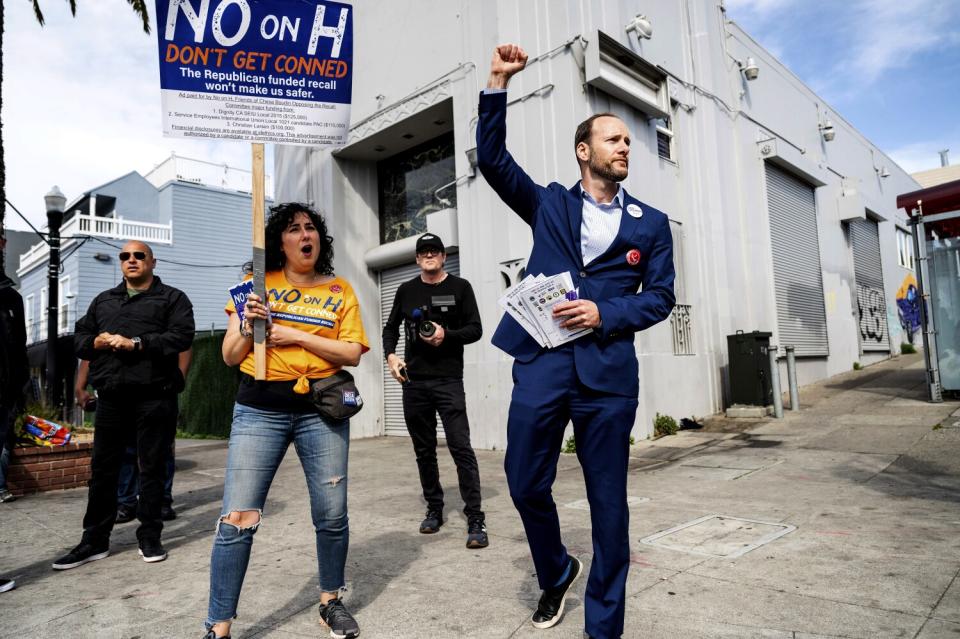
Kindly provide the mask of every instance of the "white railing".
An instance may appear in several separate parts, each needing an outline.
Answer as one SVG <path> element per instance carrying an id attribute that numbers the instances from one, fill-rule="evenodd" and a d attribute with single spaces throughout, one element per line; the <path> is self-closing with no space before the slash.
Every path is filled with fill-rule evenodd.
<path id="1" fill-rule="evenodd" d="M 171 225 L 125 220 L 121 218 L 111 218 L 88 215 L 74 215 L 61 229 L 61 237 L 81 235 L 88 235 L 126 240 L 138 240 L 157 243 L 170 244 L 172 239 L 172 230 Z"/>
<path id="2" fill-rule="evenodd" d="M 61 227 L 61 246 L 66 249 L 67 241 L 78 236 L 93 236 L 125 241 L 130 240 L 138 240 L 154 244 L 172 244 L 172 225 L 126 220 L 122 218 L 101 217 L 87 214 L 75 214 Z M 44 242 L 35 245 L 21 256 L 17 275 L 22 275 L 26 270 L 47 259 L 49 248 Z"/>
<path id="3" fill-rule="evenodd" d="M 676 304 L 671 314 L 670 321 L 673 338 L 674 355 L 695 355 L 692 340 L 692 317 L 691 319 L 692 305 Z"/>

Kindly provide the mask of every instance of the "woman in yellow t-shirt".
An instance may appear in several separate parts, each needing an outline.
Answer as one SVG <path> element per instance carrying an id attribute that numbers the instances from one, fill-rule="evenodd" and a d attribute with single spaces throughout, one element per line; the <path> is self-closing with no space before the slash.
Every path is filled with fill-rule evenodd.
<path id="1" fill-rule="evenodd" d="M 252 545 L 271 481 L 290 443 L 294 444 L 307 480 L 318 555 L 321 621 L 330 627 L 331 637 L 356 637 L 360 630 L 338 596 L 343 588 L 348 539 L 347 494 L 348 420 L 332 420 L 320 415 L 310 400 L 309 382 L 334 374 L 343 366 L 357 366 L 362 354 L 369 349 L 352 285 L 333 273 L 333 243 L 322 217 L 303 204 L 287 203 L 273 207 L 266 226 L 266 286 L 269 308 L 254 294 L 247 299 L 242 326 L 230 302 L 226 308 L 230 320 L 221 350 L 226 364 L 239 367 L 244 374 L 236 399 L 230 438 L 222 508 L 211 560 L 211 580 L 206 639 L 228 637 L 232 619 L 236 616 L 238 600 Z M 254 381 L 252 318 L 268 318 L 266 380 Z"/>

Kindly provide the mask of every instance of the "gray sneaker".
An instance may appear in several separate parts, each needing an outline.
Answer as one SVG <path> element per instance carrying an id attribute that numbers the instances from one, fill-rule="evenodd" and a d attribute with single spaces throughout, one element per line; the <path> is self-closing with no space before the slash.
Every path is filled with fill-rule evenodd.
<path id="1" fill-rule="evenodd" d="M 356 621 L 345 608 L 341 600 L 337 598 L 319 606 L 319 611 L 322 623 L 330 629 L 330 636 L 334 639 L 351 639 L 359 636 L 360 630 Z"/>

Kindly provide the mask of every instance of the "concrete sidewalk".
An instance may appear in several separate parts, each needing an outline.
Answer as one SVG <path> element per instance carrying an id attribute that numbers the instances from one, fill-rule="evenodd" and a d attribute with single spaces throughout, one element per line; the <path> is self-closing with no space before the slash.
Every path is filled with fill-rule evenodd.
<path id="1" fill-rule="evenodd" d="M 803 389 L 804 409 L 780 421 L 759 422 L 746 432 L 688 432 L 633 446 L 630 477 L 632 550 L 625 637 L 905 637 L 909 638 L 960 637 L 960 433 L 957 403 L 929 404 L 923 401 L 923 368 L 918 356 L 906 356 Z M 537 632 L 527 621 L 539 595 L 520 523 L 507 494 L 500 451 L 479 451 L 491 547 L 476 552 L 464 548 L 466 528 L 449 455 L 440 457 L 450 520 L 436 536 L 416 532 L 423 511 L 412 448 L 405 438 L 380 438 L 352 442 L 350 477 L 351 542 L 346 601 L 360 623 L 363 637 L 410 638 L 581 638 L 585 579 L 578 582 L 562 625 Z M 0 507 L 0 574 L 17 579 L 18 589 L 0 595 L 0 638 L 200 638 L 206 609 L 210 547 L 221 500 L 226 443 L 182 442 L 178 449 L 175 504 L 180 515 L 163 533 L 170 559 L 150 566 L 138 559 L 133 523 L 117 527 L 110 558 L 59 574 L 49 569 L 52 560 L 77 543 L 87 491 L 81 489 L 30 497 Z M 318 624 L 316 560 L 305 485 L 295 454 L 289 453 L 276 478 L 256 540 L 233 638 L 328 637 Z M 591 557 L 590 524 L 577 458 L 563 455 L 554 492 L 569 548 L 588 563 Z M 743 426 L 715 420 L 709 429 L 740 430 Z M 641 540 L 676 528 L 657 540 Z"/>

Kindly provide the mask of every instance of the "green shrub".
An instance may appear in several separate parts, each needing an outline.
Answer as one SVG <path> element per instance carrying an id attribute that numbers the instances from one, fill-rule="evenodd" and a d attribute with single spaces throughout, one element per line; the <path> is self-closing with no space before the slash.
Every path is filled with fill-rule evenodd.
<path id="1" fill-rule="evenodd" d="M 565 442 L 561 452 L 567 454 L 576 454 L 576 447 L 575 438 L 572 434 Z M 630 446 L 634 445 L 635 441 L 633 436 L 629 436 L 629 444 Z"/>
<path id="2" fill-rule="evenodd" d="M 917 352 L 916 348 L 913 344 L 907 343 L 901 343 L 901 354 L 913 354 Z"/>
<path id="3" fill-rule="evenodd" d="M 860 363 L 855 361 L 853 364 L 853 370 L 858 371 L 856 370 L 860 370 L 863 368 L 861 364 Z"/>
<path id="4" fill-rule="evenodd" d="M 180 396 L 180 414 L 177 428 L 187 437 L 229 437 L 234 402 L 240 378 L 239 369 L 226 366 L 221 357 L 222 331 L 211 334 L 207 333 L 195 339 L 193 346 L 193 358 L 185 390 Z"/>
<path id="5" fill-rule="evenodd" d="M 662 415 L 657 412 L 653 423 L 655 436 L 674 435 L 679 429 L 678 425 L 675 419 L 667 415 Z"/>

